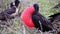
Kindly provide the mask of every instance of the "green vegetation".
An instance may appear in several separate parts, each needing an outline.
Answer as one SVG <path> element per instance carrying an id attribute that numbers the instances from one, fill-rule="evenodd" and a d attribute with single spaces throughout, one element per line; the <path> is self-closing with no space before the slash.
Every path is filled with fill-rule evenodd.
<path id="1" fill-rule="evenodd" d="M 23 0 L 23 4 L 24 3 L 23 5 L 25 5 L 21 7 L 23 7 L 22 9 L 24 9 L 24 8 L 25 7 L 30 4 L 32 4 L 36 2 L 38 2 L 40 7 L 40 12 L 47 18 L 49 17 L 47 16 L 53 15 L 51 14 L 58 13 L 60 11 L 52 8 L 57 4 L 59 3 L 55 0 L 36 0 L 38 1 L 32 0 Z M 9 0 L 3 0 L 3 4 L 5 7 L 6 8 L 11 1 Z M 10 1 L 10 2 L 9 3 L 9 1 Z M 26 2 L 25 3 L 25 1 L 26 1 Z M 21 9 L 20 9 L 20 10 L 21 10 Z"/>
<path id="2" fill-rule="evenodd" d="M 39 5 L 40 6 L 40 9 L 39 11 L 43 16 L 45 16 L 47 19 L 50 15 L 53 15 L 54 13 L 58 13 L 60 10 L 59 9 L 57 10 L 57 9 L 53 9 L 53 8 L 56 4 L 58 4 L 58 2 L 56 2 L 55 0 L 23 0 L 23 3 L 20 10 L 20 12 L 23 11 L 26 6 L 36 3 L 37 2 Z M 18 33 L 18 34 L 23 34 L 23 25 L 21 20 L 19 20 L 20 17 L 16 19 L 17 21 L 15 21 L 13 22 L 13 25 L 11 25 L 11 28 L 9 26 L 8 28 L 4 30 L 2 29 L 2 27 L 0 26 L 0 30 L 2 29 L 3 30 L 2 33 L 4 33 L 5 34 L 6 33 L 7 34 L 7 33 L 10 33 L 10 34 L 17 34 Z M 11 2 L 11 0 L 3 0 L 3 5 L 2 5 L 2 8 L 0 8 L 0 10 L 3 10 L 6 9 L 10 2 Z M 33 30 L 26 27 L 27 33 L 34 33 L 32 32 Z M 19 20 L 19 21 L 18 21 Z M 7 32 L 8 31 L 8 32 Z M 39 34 L 40 34 L 40 33 Z"/>
<path id="3" fill-rule="evenodd" d="M 40 4 L 40 12 L 46 17 L 47 17 L 53 14 L 58 12 L 58 10 L 52 8 L 58 3 L 52 0 L 39 0 Z"/>

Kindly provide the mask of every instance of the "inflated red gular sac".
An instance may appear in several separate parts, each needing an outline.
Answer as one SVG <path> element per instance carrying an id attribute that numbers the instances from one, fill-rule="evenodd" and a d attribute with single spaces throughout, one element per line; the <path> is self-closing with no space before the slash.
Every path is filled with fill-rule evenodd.
<path id="1" fill-rule="evenodd" d="M 30 27 L 34 27 L 35 26 L 32 20 L 32 15 L 35 10 L 33 6 L 28 6 L 30 7 L 26 7 L 23 12 L 22 11 L 21 17 L 25 24 Z"/>
<path id="2" fill-rule="evenodd" d="M 25 8 L 21 15 L 21 18 L 26 25 L 30 27 L 34 27 L 40 30 L 41 30 L 41 26 L 42 24 L 42 30 L 43 32 L 52 30 L 52 27 L 51 29 L 52 25 L 48 19 L 47 19 L 39 13 L 39 5 L 38 4 L 34 4 L 31 6 L 29 6 Z M 40 22 L 39 23 L 39 21 L 40 21 Z M 41 25 L 40 24 L 41 22 Z"/>

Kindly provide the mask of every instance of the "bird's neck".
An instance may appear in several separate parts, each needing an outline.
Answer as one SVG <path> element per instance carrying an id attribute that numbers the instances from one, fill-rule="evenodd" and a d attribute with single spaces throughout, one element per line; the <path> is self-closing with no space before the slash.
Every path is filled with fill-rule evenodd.
<path id="1" fill-rule="evenodd" d="M 38 12 L 34 11 L 33 15 L 34 15 L 38 14 Z"/>

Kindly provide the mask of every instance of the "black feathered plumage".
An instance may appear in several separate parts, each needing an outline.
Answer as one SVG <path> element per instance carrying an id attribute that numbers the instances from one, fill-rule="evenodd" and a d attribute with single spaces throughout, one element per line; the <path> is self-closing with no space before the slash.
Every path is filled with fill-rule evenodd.
<path id="1" fill-rule="evenodd" d="M 56 17 L 60 15 L 60 13 L 57 13 L 48 17 L 50 17 L 49 21 L 50 20 L 52 23 Z"/>
<path id="2" fill-rule="evenodd" d="M 20 2 L 19 0 L 15 0 L 15 1 L 10 3 L 10 7 L 16 6 L 17 8 Z"/>
<path id="3" fill-rule="evenodd" d="M 5 20 L 10 19 L 14 18 L 14 16 L 10 16 L 15 13 L 16 13 L 16 9 L 17 11 L 18 12 L 17 8 L 18 10 L 18 6 L 20 2 L 19 0 L 15 0 L 14 2 L 11 2 L 9 7 L 11 8 L 8 8 L 0 13 L 0 20 Z M 6 18 L 7 18 L 8 19 L 6 19 Z"/>
<path id="4" fill-rule="evenodd" d="M 55 6 L 52 8 L 60 8 L 60 3 Z"/>
<path id="5" fill-rule="evenodd" d="M 6 20 L 6 18 L 10 19 L 14 17 L 9 16 L 13 13 L 15 13 L 16 8 L 10 8 L 12 9 L 8 9 L 6 10 L 1 12 L 0 15 L 0 20 Z"/>
<path id="6" fill-rule="evenodd" d="M 34 23 L 36 28 L 38 28 L 39 30 L 41 30 L 40 22 L 41 22 L 42 25 L 42 30 L 44 33 L 46 31 L 52 30 L 51 26 L 52 27 L 52 24 L 50 23 L 51 22 L 39 13 L 37 12 L 39 11 L 39 7 L 38 4 L 34 4 L 35 10 L 32 16 L 32 19 Z M 39 21 L 40 21 L 40 22 Z"/>

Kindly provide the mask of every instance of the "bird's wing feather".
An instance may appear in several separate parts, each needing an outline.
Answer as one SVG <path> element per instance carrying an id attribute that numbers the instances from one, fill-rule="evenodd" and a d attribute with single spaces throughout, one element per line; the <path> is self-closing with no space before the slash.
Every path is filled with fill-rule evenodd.
<path id="1" fill-rule="evenodd" d="M 40 25 L 39 20 L 39 16 L 35 15 L 32 16 L 33 23 L 34 23 L 36 28 L 41 28 Z"/>
<path id="2" fill-rule="evenodd" d="M 47 22 L 43 20 L 45 19 L 41 19 L 43 18 L 37 15 L 33 15 L 32 18 L 33 21 L 37 28 L 39 28 L 41 31 L 41 24 L 43 29 L 45 28 L 50 29 L 51 28 L 48 23 L 49 22 L 45 23 Z M 39 21 L 40 21 L 40 22 L 39 23 Z"/>

